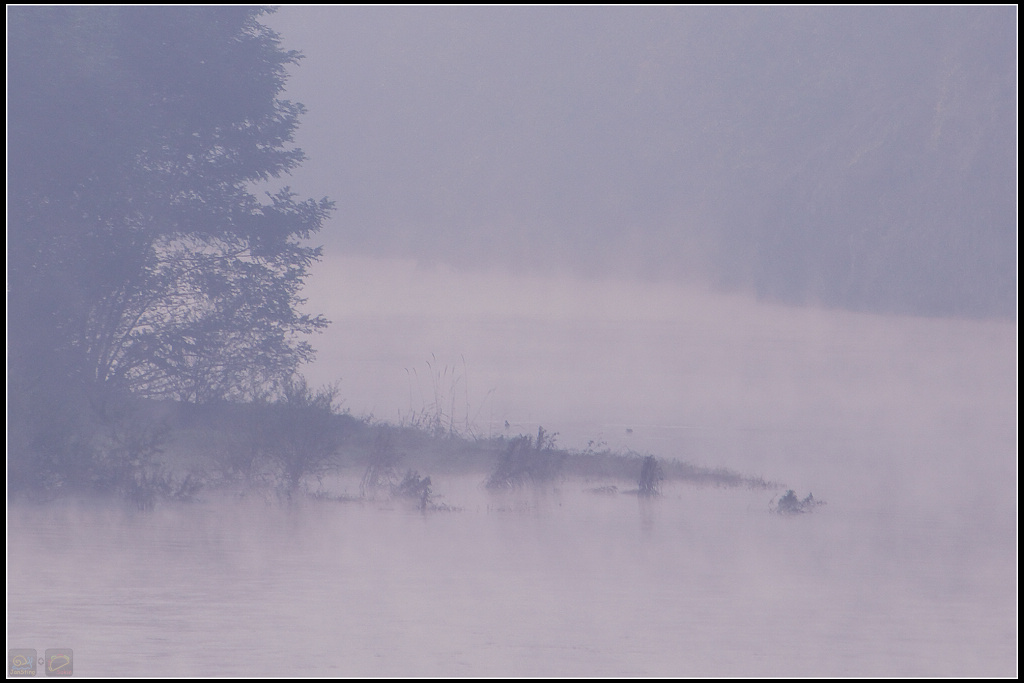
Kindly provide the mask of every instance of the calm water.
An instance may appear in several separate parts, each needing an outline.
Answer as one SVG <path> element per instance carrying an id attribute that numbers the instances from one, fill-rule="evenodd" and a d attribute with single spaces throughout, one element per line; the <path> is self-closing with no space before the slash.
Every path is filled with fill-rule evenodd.
<path id="1" fill-rule="evenodd" d="M 291 508 L 233 501 L 164 509 L 138 517 L 103 508 L 14 509 L 9 523 L 8 642 L 10 647 L 74 647 L 76 675 L 1013 675 L 1016 665 L 1015 525 L 1013 520 L 838 509 L 834 504 L 797 519 L 767 514 L 768 493 L 672 487 L 663 499 L 642 504 L 633 496 L 599 497 L 565 483 L 558 492 L 492 498 L 464 480 L 440 487 L 463 512 L 424 514 L 372 505 L 310 504 Z"/>
<path id="2" fill-rule="evenodd" d="M 665 287 L 488 278 L 369 262 L 335 262 L 310 297 L 336 324 L 318 343 L 322 359 L 310 372 L 316 381 L 338 380 L 352 413 L 393 420 L 441 413 L 467 434 L 532 432 L 541 423 L 569 446 L 584 447 L 590 440 L 767 477 L 829 502 L 814 514 L 788 519 L 767 512 L 774 492 L 670 486 L 659 501 L 588 494 L 595 482 L 565 481 L 555 490 L 495 497 L 479 489 L 483 477 L 434 478 L 435 489 L 460 512 L 420 514 L 397 505 L 316 503 L 293 505 L 218 498 L 138 516 L 101 503 L 8 509 L 8 647 L 74 647 L 76 675 L 1015 675 L 1017 670 L 1016 324 L 912 319 L 787 309 Z"/>

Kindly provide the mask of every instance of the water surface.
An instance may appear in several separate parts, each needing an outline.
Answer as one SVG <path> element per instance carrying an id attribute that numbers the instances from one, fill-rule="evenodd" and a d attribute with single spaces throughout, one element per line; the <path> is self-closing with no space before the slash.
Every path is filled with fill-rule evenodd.
<path id="1" fill-rule="evenodd" d="M 74 647 L 76 675 L 510 675 L 906 675 L 1014 676 L 1017 656 L 1016 323 L 907 318 L 788 308 L 670 286 L 467 275 L 406 264 L 349 259 L 333 261 L 313 286 L 310 303 L 335 321 L 310 372 L 314 382 L 341 379 L 341 392 L 353 414 L 395 421 L 440 416 L 465 435 L 534 433 L 541 424 L 567 446 L 625 449 L 763 476 L 829 502 L 813 514 L 787 518 L 768 512 L 775 491 L 698 488 L 674 482 L 659 501 L 585 493 L 603 482 L 563 481 L 555 489 L 494 496 L 479 488 L 485 474 L 457 477 L 431 471 L 436 491 L 457 511 L 422 514 L 390 502 L 297 504 L 211 495 L 203 502 L 134 515 L 113 504 L 70 502 L 8 509 L 8 647 Z"/>

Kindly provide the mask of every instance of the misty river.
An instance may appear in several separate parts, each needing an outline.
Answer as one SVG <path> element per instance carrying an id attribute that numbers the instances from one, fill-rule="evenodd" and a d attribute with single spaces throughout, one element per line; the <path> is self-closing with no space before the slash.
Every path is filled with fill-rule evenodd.
<path id="1" fill-rule="evenodd" d="M 828 502 L 812 514 L 786 517 L 768 511 L 779 491 L 695 487 L 670 481 L 658 500 L 587 492 L 598 483 L 567 479 L 550 490 L 489 494 L 478 476 L 435 476 L 435 490 L 455 511 L 420 513 L 389 502 L 282 502 L 209 496 L 197 504 L 161 505 L 150 514 L 132 514 L 113 504 L 83 501 L 11 506 L 8 511 L 8 648 L 73 648 L 75 675 L 569 676 L 1016 675 L 1017 650 L 1016 323 L 942 320 L 786 308 L 676 287 L 458 274 L 400 263 L 343 260 L 324 264 L 309 299 L 335 323 L 315 344 L 322 352 L 309 374 L 317 383 L 338 380 L 352 414 L 399 422 L 443 408 L 455 428 L 466 434 L 532 433 L 541 424 L 569 448 L 601 444 L 764 477 Z"/>

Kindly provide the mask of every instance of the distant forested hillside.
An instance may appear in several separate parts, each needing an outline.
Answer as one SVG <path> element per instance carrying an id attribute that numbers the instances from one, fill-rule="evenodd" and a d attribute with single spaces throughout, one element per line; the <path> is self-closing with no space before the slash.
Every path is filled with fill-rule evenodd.
<path id="1" fill-rule="evenodd" d="M 312 111 L 299 141 L 312 153 L 303 177 L 345 195 L 329 245 L 387 256 L 427 257 L 458 264 L 575 271 L 579 274 L 702 280 L 755 291 L 764 298 L 868 310 L 933 315 L 1014 316 L 1016 307 L 1017 9 L 1009 7 L 638 8 L 373 8 L 289 11 L 271 19 L 306 49 L 310 66 L 294 80 L 295 93 Z"/>

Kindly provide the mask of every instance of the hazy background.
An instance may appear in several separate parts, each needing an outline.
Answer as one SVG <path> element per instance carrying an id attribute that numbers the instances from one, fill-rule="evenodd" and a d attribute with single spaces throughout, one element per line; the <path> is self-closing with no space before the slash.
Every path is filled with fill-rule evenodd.
<path id="1" fill-rule="evenodd" d="M 78 675 L 809 675 L 1016 675 L 1017 662 L 1016 8 L 410 8 L 286 7 L 265 20 L 308 57 L 293 73 L 286 95 L 308 106 L 296 140 L 310 158 L 289 181 L 301 196 L 330 196 L 339 209 L 318 236 L 326 251 L 307 287 L 308 308 L 335 321 L 314 343 L 320 357 L 302 371 L 315 383 L 336 381 L 353 415 L 407 422 L 442 410 L 466 436 L 532 433 L 542 424 L 565 446 L 626 449 L 759 475 L 829 503 L 807 516 L 769 514 L 775 491 L 701 488 L 671 481 L 654 501 L 585 492 L 605 481 L 562 480 L 550 489 L 491 494 L 480 486 L 483 477 L 430 473 L 438 499 L 461 510 L 424 514 L 388 502 L 275 504 L 258 496 L 163 505 L 143 516 L 97 501 L 11 507 L 8 524 L 8 647 L 74 647 Z"/>
<path id="2" fill-rule="evenodd" d="M 756 466 L 758 446 L 725 447 L 721 434 L 760 428 L 800 430 L 840 426 L 862 436 L 873 422 L 940 425 L 954 402 L 1016 405 L 1016 8 L 284 8 L 264 19 L 307 58 L 294 69 L 285 94 L 309 107 L 296 138 L 309 157 L 291 180 L 301 193 L 337 199 L 338 211 L 318 236 L 326 251 L 307 289 L 310 311 L 325 313 L 335 324 L 314 342 L 320 357 L 306 372 L 317 381 L 338 380 L 352 412 L 390 420 L 406 418 L 438 402 L 477 433 L 555 428 L 567 446 L 582 447 L 591 442 Z M 678 439 L 717 429 L 714 443 L 687 452 Z"/>
<path id="3" fill-rule="evenodd" d="M 927 315 L 1016 316 L 1016 7 L 874 8 L 414 8 L 284 7 L 265 21 L 308 58 L 293 72 L 285 94 L 309 107 L 296 139 L 310 157 L 293 179 L 300 192 L 337 199 L 339 210 L 320 237 L 332 253 L 411 258 L 469 268 L 701 283 L 787 302 Z"/>

